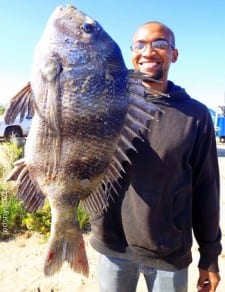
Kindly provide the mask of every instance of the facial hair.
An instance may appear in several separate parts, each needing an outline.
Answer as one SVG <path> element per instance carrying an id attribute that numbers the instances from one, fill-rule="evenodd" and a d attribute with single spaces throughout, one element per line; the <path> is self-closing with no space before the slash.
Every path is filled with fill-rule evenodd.
<path id="1" fill-rule="evenodd" d="M 152 78 L 157 80 L 161 80 L 163 76 L 163 71 L 164 70 L 160 69 L 159 70 L 155 72 L 152 74 L 150 74 Z"/>

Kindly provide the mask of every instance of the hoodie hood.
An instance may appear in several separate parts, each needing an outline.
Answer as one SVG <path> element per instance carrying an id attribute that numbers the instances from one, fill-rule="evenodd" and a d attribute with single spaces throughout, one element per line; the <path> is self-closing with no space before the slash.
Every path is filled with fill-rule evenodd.
<path id="1" fill-rule="evenodd" d="M 168 90 L 169 98 L 173 99 L 173 101 L 184 101 L 182 100 L 190 99 L 190 96 L 186 93 L 185 89 L 179 86 L 174 84 L 172 81 L 168 81 Z"/>

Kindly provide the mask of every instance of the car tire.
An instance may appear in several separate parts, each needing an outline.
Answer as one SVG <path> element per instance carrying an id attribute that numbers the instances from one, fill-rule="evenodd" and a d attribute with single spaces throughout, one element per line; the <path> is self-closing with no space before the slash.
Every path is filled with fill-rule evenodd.
<path id="1" fill-rule="evenodd" d="M 14 139 L 12 138 L 18 137 L 22 137 L 22 133 L 20 128 L 19 127 L 15 127 L 11 126 L 13 127 L 8 127 L 5 132 L 5 139 L 6 141 L 10 141 Z"/>
<path id="2" fill-rule="evenodd" d="M 225 136 L 222 136 L 219 138 L 220 142 L 221 143 L 225 143 Z"/>

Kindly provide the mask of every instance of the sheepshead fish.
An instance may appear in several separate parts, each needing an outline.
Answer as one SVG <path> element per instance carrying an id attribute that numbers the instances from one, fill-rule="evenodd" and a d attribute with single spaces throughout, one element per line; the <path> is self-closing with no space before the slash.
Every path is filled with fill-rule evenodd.
<path id="1" fill-rule="evenodd" d="M 73 270 L 84 275 L 88 276 L 88 263 L 83 239 L 75 212 L 79 202 L 82 202 L 87 211 L 92 215 L 100 214 L 109 206 L 109 188 L 114 188 L 113 182 L 117 181 L 123 171 L 122 162 L 129 160 L 125 152 L 130 148 L 134 148 L 132 141 L 145 130 L 147 121 L 154 118 L 155 114 L 158 110 L 145 96 L 145 89 L 141 82 L 147 77 L 129 70 L 125 66 L 121 52 L 118 46 L 97 22 L 71 5 L 64 7 L 57 7 L 49 19 L 42 36 L 35 49 L 30 82 L 11 101 L 5 113 L 5 119 L 7 123 L 11 123 L 19 113 L 22 120 L 27 112 L 33 115 L 32 125 L 26 142 L 24 159 L 17 161 L 13 170 L 8 179 L 17 181 L 19 198 L 23 200 L 25 206 L 29 212 L 35 211 L 42 206 L 46 197 L 49 201 L 52 215 L 51 230 L 48 249 L 44 267 L 45 275 L 51 275 L 60 270 L 64 261 L 68 261 Z M 148 96 L 159 94 L 150 90 Z"/>

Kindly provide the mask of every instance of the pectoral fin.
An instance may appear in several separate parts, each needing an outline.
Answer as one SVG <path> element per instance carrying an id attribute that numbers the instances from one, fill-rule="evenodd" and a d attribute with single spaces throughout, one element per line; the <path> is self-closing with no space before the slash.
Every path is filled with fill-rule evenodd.
<path id="1" fill-rule="evenodd" d="M 45 199 L 45 197 L 41 191 L 39 187 L 31 178 L 29 174 L 29 171 L 26 165 L 25 160 L 26 159 L 20 159 L 15 163 L 15 167 L 10 174 L 7 179 L 7 181 L 13 180 L 17 180 L 16 181 L 18 189 L 18 196 L 23 202 L 25 209 L 29 212 L 33 212 L 37 210 L 39 208 L 43 206 Z"/>

